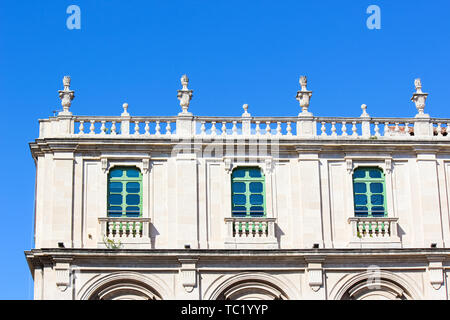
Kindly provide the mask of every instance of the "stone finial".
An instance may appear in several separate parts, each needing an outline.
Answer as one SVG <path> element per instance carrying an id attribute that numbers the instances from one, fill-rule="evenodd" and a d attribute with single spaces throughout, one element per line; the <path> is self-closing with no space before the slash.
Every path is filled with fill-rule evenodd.
<path id="1" fill-rule="evenodd" d="M 302 112 L 298 115 L 301 116 L 312 116 L 312 113 L 308 112 L 308 108 L 310 103 L 310 100 L 312 95 L 312 91 L 307 90 L 307 77 L 305 76 L 301 76 L 299 81 L 301 88 L 301 90 L 297 92 L 297 94 L 296 99 L 299 101 Z"/>
<path id="2" fill-rule="evenodd" d="M 429 116 L 430 115 L 424 113 L 425 104 L 428 94 L 422 92 L 422 84 L 420 79 L 415 79 L 414 83 L 416 91 L 411 99 L 415 104 L 418 111 L 418 113 L 415 118 L 428 118 Z"/>
<path id="3" fill-rule="evenodd" d="M 71 80 L 70 76 L 64 76 L 63 81 L 64 90 L 59 90 L 59 97 L 61 100 L 61 104 L 63 108 L 63 111 L 59 112 L 58 115 L 71 115 L 73 114 L 69 111 L 71 104 L 71 103 L 75 96 L 73 90 L 70 90 L 70 84 Z"/>
<path id="4" fill-rule="evenodd" d="M 191 113 L 187 112 L 190 104 L 190 100 L 192 99 L 193 95 L 193 90 L 189 90 L 188 87 L 189 79 L 186 74 L 181 77 L 182 90 L 178 90 L 177 98 L 180 100 L 180 105 L 182 109 L 182 114 L 186 115 L 190 115 Z"/>
<path id="5" fill-rule="evenodd" d="M 129 117 L 130 115 L 127 110 L 128 108 L 128 103 L 124 103 L 123 106 L 124 111 L 123 112 L 121 115 L 123 117 Z"/>
<path id="6" fill-rule="evenodd" d="M 244 114 L 243 112 L 242 117 L 249 117 L 251 116 L 249 112 L 248 114 L 248 106 L 249 108 L 248 104 L 243 104 Z"/>
<path id="7" fill-rule="evenodd" d="M 366 104 L 362 104 L 361 107 L 361 108 L 363 111 L 360 117 L 365 118 L 369 117 L 371 116 L 367 113 L 366 109 L 367 111 L 367 106 Z"/>

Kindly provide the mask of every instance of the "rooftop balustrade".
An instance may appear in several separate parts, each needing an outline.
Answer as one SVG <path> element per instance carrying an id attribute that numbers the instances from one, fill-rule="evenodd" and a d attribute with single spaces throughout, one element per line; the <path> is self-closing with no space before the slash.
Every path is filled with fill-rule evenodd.
<path id="1" fill-rule="evenodd" d="M 178 97 L 183 111 L 176 116 L 160 117 L 153 117 L 131 116 L 128 112 L 128 104 L 123 104 L 123 113 L 119 116 L 75 116 L 68 110 L 74 97 L 74 91 L 70 90 L 70 77 L 64 77 L 64 90 L 59 91 L 63 106 L 63 110 L 57 116 L 46 119 L 40 120 L 40 138 L 67 137 L 85 139 L 94 138 L 137 138 L 141 139 L 152 138 L 166 139 L 187 137 L 200 139 L 223 138 L 293 139 L 396 139 L 450 139 L 447 129 L 450 125 L 450 119 L 444 119 L 432 118 L 424 113 L 425 103 L 428 94 L 422 92 L 420 79 L 415 80 L 416 90 L 412 98 L 419 112 L 414 118 L 373 118 L 367 112 L 367 105 L 362 105 L 363 112 L 360 117 L 317 117 L 307 110 L 313 92 L 306 89 L 306 77 L 301 77 L 300 83 L 302 88 L 297 94 L 297 98 L 303 111 L 295 117 L 254 117 L 249 113 L 247 104 L 243 105 L 244 112 L 241 117 L 213 117 L 195 116 L 188 111 L 192 93 L 187 87 L 189 81 L 187 77 L 183 76 L 182 81 L 183 89 L 178 90 Z"/>

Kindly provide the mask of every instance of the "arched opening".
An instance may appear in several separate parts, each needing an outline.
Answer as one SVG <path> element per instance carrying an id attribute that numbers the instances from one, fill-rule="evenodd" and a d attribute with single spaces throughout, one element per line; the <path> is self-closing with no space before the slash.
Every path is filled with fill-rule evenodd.
<path id="1" fill-rule="evenodd" d="M 220 293 L 217 299 L 220 300 L 286 300 L 288 299 L 286 295 L 282 290 L 271 284 L 265 282 L 259 281 L 241 281 L 232 285 L 228 287 Z"/>
<path id="2" fill-rule="evenodd" d="M 344 300 L 408 300 L 412 299 L 410 294 L 403 287 L 396 283 L 392 281 L 385 279 L 378 279 L 377 281 L 373 282 L 366 279 L 360 281 L 355 284 L 344 293 L 341 299 Z"/>
<path id="3" fill-rule="evenodd" d="M 160 296 L 154 289 L 147 285 L 136 281 L 125 281 L 121 280 L 108 283 L 101 287 L 97 290 L 90 296 L 89 300 L 161 300 Z"/>

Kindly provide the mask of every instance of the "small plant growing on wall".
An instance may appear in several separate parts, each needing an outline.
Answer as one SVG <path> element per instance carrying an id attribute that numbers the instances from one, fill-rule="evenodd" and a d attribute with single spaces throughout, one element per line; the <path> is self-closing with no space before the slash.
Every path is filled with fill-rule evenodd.
<path id="1" fill-rule="evenodd" d="M 105 236 L 103 236 L 103 242 L 108 249 L 119 249 L 123 246 L 122 245 L 120 241 L 116 242 L 114 240 L 110 239 Z"/>

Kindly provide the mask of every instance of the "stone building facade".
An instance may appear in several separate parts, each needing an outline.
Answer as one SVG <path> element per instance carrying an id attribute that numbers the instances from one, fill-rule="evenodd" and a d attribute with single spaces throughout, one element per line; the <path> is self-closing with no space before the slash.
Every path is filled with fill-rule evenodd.
<path id="1" fill-rule="evenodd" d="M 252 117 L 246 104 L 240 117 L 198 117 L 188 111 L 194 92 L 188 88 L 188 78 L 183 75 L 178 96 L 182 110 L 176 117 L 131 116 L 126 103 L 120 116 L 74 116 L 70 110 L 74 94 L 70 87 L 70 77 L 63 78 L 64 89 L 59 92 L 63 109 L 57 116 L 39 121 L 39 137 L 29 145 L 36 165 L 35 248 L 25 253 L 34 281 L 34 299 L 388 299 L 449 299 L 450 250 L 450 137 L 447 132 L 450 120 L 432 118 L 424 112 L 427 94 L 423 92 L 420 80 L 416 80 L 412 99 L 418 109 L 415 118 L 372 118 L 363 104 L 361 117 L 315 117 L 309 109 L 312 92 L 308 90 L 306 77 L 300 77 L 300 89 L 296 95 L 302 111 L 295 117 Z"/>

